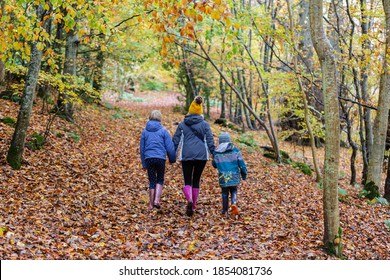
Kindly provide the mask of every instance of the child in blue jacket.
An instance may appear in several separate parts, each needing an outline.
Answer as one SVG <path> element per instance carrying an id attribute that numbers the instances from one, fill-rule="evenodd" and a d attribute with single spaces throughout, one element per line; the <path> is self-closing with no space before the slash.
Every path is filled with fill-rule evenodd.
<path id="1" fill-rule="evenodd" d="M 162 116 L 161 111 L 155 110 L 151 112 L 145 128 L 142 132 L 140 143 L 140 155 L 143 168 L 147 170 L 149 182 L 149 210 L 153 210 L 153 207 L 160 209 L 160 200 L 164 182 L 164 178 L 166 158 L 167 154 L 170 163 L 174 163 L 176 160 L 176 155 L 174 146 L 170 135 L 166 128 L 162 126 L 161 122 Z"/>
<path id="2" fill-rule="evenodd" d="M 237 188 L 240 183 L 242 178 L 242 182 L 244 185 L 247 175 L 247 169 L 240 150 L 231 142 L 229 133 L 222 132 L 219 137 L 219 144 L 215 151 L 212 163 L 213 167 L 218 169 L 219 184 L 222 192 L 222 214 L 227 214 L 229 206 L 229 192 L 231 197 L 231 211 L 232 215 L 238 215 L 239 213 L 237 205 Z"/>

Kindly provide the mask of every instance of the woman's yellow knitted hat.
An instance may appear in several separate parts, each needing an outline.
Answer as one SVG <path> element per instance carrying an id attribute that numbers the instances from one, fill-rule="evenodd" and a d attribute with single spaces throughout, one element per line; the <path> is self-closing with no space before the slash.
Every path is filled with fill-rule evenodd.
<path id="1" fill-rule="evenodd" d="M 203 100 L 204 99 L 200 96 L 197 96 L 191 104 L 189 108 L 189 114 L 196 114 L 201 115 L 203 112 L 202 104 Z"/>

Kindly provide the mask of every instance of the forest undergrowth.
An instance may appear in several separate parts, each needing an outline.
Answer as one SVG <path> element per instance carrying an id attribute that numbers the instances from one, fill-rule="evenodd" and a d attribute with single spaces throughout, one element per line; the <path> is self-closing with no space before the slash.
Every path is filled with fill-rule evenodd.
<path id="1" fill-rule="evenodd" d="M 139 151 L 139 139 L 151 109 L 160 109 L 163 113 L 163 125 L 173 134 L 184 115 L 173 111 L 176 99 L 168 94 L 149 95 L 150 99 L 135 102 L 106 99 L 106 106 L 89 106 L 77 111 L 75 125 L 56 117 L 46 143 L 41 149 L 25 148 L 23 167 L 17 171 L 6 164 L 6 155 L 14 131 L 11 125 L 0 122 L 0 259 L 143 259 L 217 259 L 278 260 L 335 259 L 324 252 L 322 243 L 323 231 L 322 191 L 313 177 L 307 175 L 287 164 L 277 164 L 264 156 L 261 148 L 240 146 L 248 168 L 248 185 L 239 188 L 239 208 L 242 215 L 238 218 L 224 217 L 220 214 L 221 202 L 216 170 L 208 163 L 202 177 L 200 197 L 196 213 L 191 217 L 185 216 L 185 200 L 181 191 L 182 179 L 180 163 L 167 164 L 161 211 L 147 212 L 148 204 L 147 177 L 140 164 Z M 340 215 L 343 232 L 343 254 L 346 259 L 390 260 L 390 233 L 384 222 L 390 219 L 389 206 L 369 203 L 367 199 L 359 197 L 360 187 L 349 185 L 349 151 L 343 148 L 340 186 L 343 190 L 340 200 Z M 49 115 L 41 112 L 42 102 L 38 100 L 34 107 L 27 142 L 34 143 L 33 133 L 43 133 Z M 298 160 L 310 162 L 308 149 L 281 142 L 281 148 Z M 0 99 L 0 119 L 7 117 L 16 119 L 19 106 L 13 102 Z M 221 131 L 228 131 L 235 142 L 240 136 L 237 132 L 218 126 L 209 119 L 216 142 Z M 259 145 L 267 145 L 267 140 L 261 132 L 250 132 Z"/>

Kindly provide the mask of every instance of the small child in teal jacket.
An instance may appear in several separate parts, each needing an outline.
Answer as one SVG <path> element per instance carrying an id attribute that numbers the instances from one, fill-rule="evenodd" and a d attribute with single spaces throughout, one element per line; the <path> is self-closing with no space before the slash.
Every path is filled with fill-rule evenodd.
<path id="1" fill-rule="evenodd" d="M 242 182 L 244 185 L 247 175 L 247 168 L 241 153 L 239 149 L 231 142 L 229 133 L 222 132 L 219 137 L 219 144 L 215 151 L 212 163 L 213 167 L 218 169 L 219 184 L 222 192 L 222 214 L 227 214 L 229 206 L 229 192 L 231 197 L 231 205 L 232 215 L 238 215 L 239 213 L 237 205 L 237 188 L 240 183 L 242 178 Z"/>

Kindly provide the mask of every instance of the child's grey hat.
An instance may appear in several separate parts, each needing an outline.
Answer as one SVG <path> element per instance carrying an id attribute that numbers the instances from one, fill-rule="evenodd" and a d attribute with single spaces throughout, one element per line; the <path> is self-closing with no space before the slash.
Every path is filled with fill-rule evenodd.
<path id="1" fill-rule="evenodd" d="M 222 132 L 219 137 L 219 144 L 224 143 L 226 143 L 231 142 L 229 133 L 225 132 Z"/>

